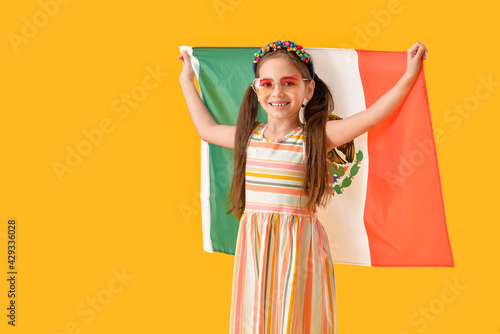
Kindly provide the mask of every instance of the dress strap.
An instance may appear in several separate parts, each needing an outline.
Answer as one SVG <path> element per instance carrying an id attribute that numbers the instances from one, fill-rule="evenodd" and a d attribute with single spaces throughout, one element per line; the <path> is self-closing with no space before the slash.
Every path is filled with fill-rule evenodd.
<path id="1" fill-rule="evenodd" d="M 257 125 L 250 135 L 247 141 L 247 148 L 250 142 L 250 141 L 254 136 L 258 138 L 262 136 L 262 130 L 265 126 L 266 124 L 262 122 L 259 121 Z"/>
<path id="2" fill-rule="evenodd" d="M 252 135 L 254 135 L 259 138 L 261 138 L 263 135 L 263 130 L 266 126 L 267 124 L 262 122 L 258 122 L 258 124 L 252 133 Z"/>

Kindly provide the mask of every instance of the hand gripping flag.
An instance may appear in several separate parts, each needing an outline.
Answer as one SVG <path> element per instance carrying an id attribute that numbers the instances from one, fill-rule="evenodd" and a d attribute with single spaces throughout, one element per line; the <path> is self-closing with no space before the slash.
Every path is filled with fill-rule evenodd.
<path id="1" fill-rule="evenodd" d="M 403 106 L 383 123 L 353 140 L 351 144 L 332 150 L 329 154 L 334 181 L 331 187 L 331 198 L 326 206 L 318 209 L 319 219 L 327 233 L 334 263 L 369 266 L 404 267 L 428 266 L 454 267 L 453 258 L 447 230 L 437 158 L 423 68 Z M 406 69 L 406 52 L 367 51 L 354 49 L 305 48 L 311 55 L 317 75 L 331 88 L 335 104 L 334 115 L 345 118 L 369 107 L 398 81 Z M 235 125 L 243 95 L 254 78 L 252 67 L 253 54 L 259 47 L 192 47 L 182 46 L 180 51 L 187 50 L 191 57 L 191 64 L 197 76 L 203 101 L 219 124 Z M 234 254 L 239 223 L 233 214 L 227 215 L 227 207 L 223 207 L 228 195 L 232 179 L 233 161 L 233 150 L 201 141 L 201 190 L 203 243 L 204 251 Z M 267 123 L 267 114 L 261 108 L 259 121 Z"/>

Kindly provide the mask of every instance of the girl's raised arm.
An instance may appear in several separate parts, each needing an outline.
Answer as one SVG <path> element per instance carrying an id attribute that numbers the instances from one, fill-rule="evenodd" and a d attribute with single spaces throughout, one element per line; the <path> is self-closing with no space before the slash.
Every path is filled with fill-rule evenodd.
<path id="1" fill-rule="evenodd" d="M 426 60 L 427 48 L 422 44 L 418 42 L 407 51 L 407 68 L 405 73 L 397 83 L 386 93 L 381 97 L 369 108 L 342 120 L 328 121 L 326 127 L 327 152 L 333 148 L 350 141 L 387 119 L 393 112 L 399 108 L 406 98 L 415 82 L 421 69 L 421 62 L 422 56 Z"/>
<path id="2" fill-rule="evenodd" d="M 195 75 L 190 62 L 190 57 L 187 51 L 183 50 L 178 58 L 182 61 L 183 67 L 179 79 L 191 117 L 200 138 L 205 141 L 217 145 L 234 149 L 235 131 L 236 126 L 225 125 L 221 125 L 217 123 L 207 108 L 199 95 L 194 84 L 194 79 Z"/>

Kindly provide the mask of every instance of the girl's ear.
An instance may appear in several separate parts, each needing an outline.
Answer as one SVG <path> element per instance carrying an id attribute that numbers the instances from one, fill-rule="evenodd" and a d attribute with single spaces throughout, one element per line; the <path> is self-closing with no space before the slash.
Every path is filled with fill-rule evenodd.
<path id="1" fill-rule="evenodd" d="M 309 101 L 311 99 L 314 93 L 315 85 L 315 81 L 311 80 L 309 83 L 308 88 L 307 86 L 307 91 L 306 95 L 307 95 Z"/>

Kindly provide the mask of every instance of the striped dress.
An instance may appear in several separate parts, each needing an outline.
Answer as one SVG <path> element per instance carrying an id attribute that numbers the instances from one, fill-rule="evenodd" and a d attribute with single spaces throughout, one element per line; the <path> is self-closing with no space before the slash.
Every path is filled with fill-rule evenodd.
<path id="1" fill-rule="evenodd" d="M 317 217 L 316 210 L 311 211 L 304 209 L 308 197 L 301 191 L 304 169 L 304 135 L 302 126 L 298 127 L 282 138 L 274 140 L 265 139 L 263 134 L 267 124 L 259 123 L 248 141 L 245 181 L 246 187 L 245 210 L 240 221 L 234 261 L 229 334 L 329 334 L 336 333 L 336 297 L 333 266 L 327 235 Z"/>

